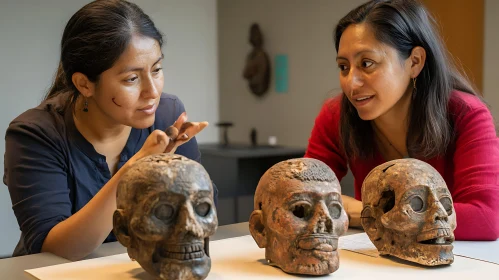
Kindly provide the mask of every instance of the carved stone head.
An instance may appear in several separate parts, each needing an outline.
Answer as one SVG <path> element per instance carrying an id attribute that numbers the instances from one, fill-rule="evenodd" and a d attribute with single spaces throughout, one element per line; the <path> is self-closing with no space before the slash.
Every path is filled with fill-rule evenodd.
<path id="1" fill-rule="evenodd" d="M 117 193 L 117 208 L 113 217 L 113 231 L 119 242 L 127 248 L 130 258 L 134 259 L 150 274 L 159 279 L 205 279 L 211 269 L 211 261 L 208 250 L 208 237 L 215 233 L 218 222 L 214 203 L 212 183 L 205 169 L 198 163 L 180 155 L 164 154 L 159 154 L 146 157 L 138 161 L 128 170 L 119 183 Z"/>
<path id="2" fill-rule="evenodd" d="M 251 234 L 260 248 L 265 248 L 265 255 L 268 262 L 280 268 L 287 273 L 317 275 L 323 275 L 331 273 L 337 270 L 339 266 L 339 259 L 337 250 L 339 237 L 345 233 L 348 227 L 348 218 L 342 204 L 340 185 L 333 171 L 325 164 L 319 160 L 307 158 L 300 158 L 285 161 L 278 163 L 272 167 L 262 176 L 256 190 L 254 201 L 254 210 L 250 217 L 249 224 Z"/>
<path id="3" fill-rule="evenodd" d="M 363 210 L 361 214 L 361 223 L 367 234 L 378 250 L 381 255 L 391 255 L 409 261 L 428 266 L 451 264 L 454 259 L 452 251 L 454 238 L 453 232 L 456 227 L 456 218 L 451 195 L 442 177 L 431 165 L 416 159 L 401 159 L 387 162 L 373 169 L 363 181 L 362 192 Z"/>

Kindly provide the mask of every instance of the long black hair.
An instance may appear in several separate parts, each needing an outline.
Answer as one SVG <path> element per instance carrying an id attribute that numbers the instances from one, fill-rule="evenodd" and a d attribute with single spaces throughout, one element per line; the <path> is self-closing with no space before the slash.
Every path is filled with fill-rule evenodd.
<path id="1" fill-rule="evenodd" d="M 426 52 L 426 59 L 425 64 L 417 79 L 417 84 L 410 107 L 409 128 L 407 138 L 407 148 L 410 156 L 414 157 L 429 158 L 444 154 L 453 137 L 454 133 L 447 109 L 452 90 L 458 90 L 476 95 L 476 91 L 463 72 L 458 70 L 444 46 L 436 28 L 435 20 L 421 3 L 415 0 L 372 0 L 354 9 L 339 21 L 335 29 L 334 36 L 336 51 L 338 51 L 341 36 L 347 27 L 353 24 L 364 23 L 371 27 L 377 40 L 396 49 L 401 59 L 407 59 L 414 47 L 419 46 L 424 48 Z M 342 145 L 348 157 L 366 158 L 373 157 L 375 153 L 373 142 L 374 133 L 370 122 L 361 120 L 355 108 L 347 98 L 342 98 L 340 122 L 340 132 Z"/>
<path id="2" fill-rule="evenodd" d="M 61 42 L 61 53 L 60 62 L 52 86 L 45 97 L 45 100 L 67 92 L 72 94 L 69 104 L 74 105 L 79 94 L 72 81 L 72 75 L 77 72 L 84 73 L 91 82 L 98 82 L 101 73 L 112 67 L 127 47 L 133 35 L 140 35 L 155 39 L 161 47 L 163 43 L 162 35 L 147 14 L 135 4 L 121 0 L 98 0 L 84 6 L 72 16 L 65 27 Z"/>

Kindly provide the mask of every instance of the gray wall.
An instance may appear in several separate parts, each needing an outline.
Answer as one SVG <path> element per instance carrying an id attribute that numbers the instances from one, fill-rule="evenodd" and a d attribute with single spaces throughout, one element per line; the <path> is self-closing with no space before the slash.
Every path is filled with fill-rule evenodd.
<path id="1" fill-rule="evenodd" d="M 265 143 L 271 135 L 277 136 L 279 144 L 305 147 L 315 118 L 323 101 L 332 94 L 330 92 L 339 93 L 338 69 L 335 60 L 336 56 L 332 36 L 335 25 L 350 10 L 366 1 L 364 0 L 317 0 L 311 1 L 267 0 L 218 0 L 220 88 L 220 120 L 233 121 L 235 125 L 229 132 L 231 140 L 248 143 L 251 127 L 257 128 L 260 143 Z M 284 94 L 276 94 L 274 79 L 266 96 L 260 99 L 251 94 L 242 75 L 246 56 L 251 50 L 251 46 L 248 42 L 249 27 L 254 22 L 258 22 L 265 38 L 264 46 L 274 66 L 274 58 L 276 54 L 287 54 L 289 61 L 289 92 Z"/>
<path id="2" fill-rule="evenodd" d="M 24 111 L 39 104 L 50 84 L 59 59 L 59 43 L 65 25 L 73 13 L 90 1 L 84 0 L 0 0 L 0 130 L 3 134 L 10 121 Z M 184 103 L 191 120 L 206 120 L 213 124 L 218 121 L 218 78 L 216 0 L 137 0 L 136 2 L 151 16 L 160 30 L 165 34 L 166 42 L 164 52 L 165 91 L 178 95 Z M 11 206 L 10 196 L 4 184 L 0 188 L 0 256 L 10 255 L 17 242 L 20 234 Z M 199 135 L 198 139 L 200 143 L 218 141 L 218 130 L 212 125 Z M 0 155 L 4 153 L 4 137 L 1 136 Z M 0 161 L 0 170 L 3 170 L 3 161 Z"/>

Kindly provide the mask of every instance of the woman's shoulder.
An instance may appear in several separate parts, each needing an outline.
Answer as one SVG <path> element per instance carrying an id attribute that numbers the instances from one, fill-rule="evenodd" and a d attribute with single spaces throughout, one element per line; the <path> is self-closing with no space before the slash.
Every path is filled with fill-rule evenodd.
<path id="1" fill-rule="evenodd" d="M 341 106 L 342 94 L 328 98 L 322 102 L 321 108 L 318 114 L 315 119 L 314 123 L 314 127 L 313 131 L 318 132 L 322 135 L 321 137 L 326 136 L 336 140 L 338 138 L 340 121 L 340 112 Z"/>
<path id="2" fill-rule="evenodd" d="M 338 95 L 334 96 L 327 99 L 323 102 L 321 110 L 319 117 L 326 119 L 329 121 L 339 121 L 340 117 L 341 106 L 341 102 L 343 97 L 343 93 Z"/>
<path id="3" fill-rule="evenodd" d="M 324 105 L 326 105 L 332 108 L 333 109 L 338 109 L 341 107 L 341 103 L 343 96 L 344 95 L 340 93 L 328 98 L 325 100 Z"/>
<path id="4" fill-rule="evenodd" d="M 160 98 L 160 105 L 167 106 L 167 104 L 172 105 L 170 104 L 175 104 L 176 102 L 180 102 L 180 100 L 176 95 L 168 93 L 162 93 L 161 97 Z"/>
<path id="5" fill-rule="evenodd" d="M 7 130 L 18 129 L 22 128 L 29 129 L 34 129 L 42 132 L 51 134 L 54 133 L 60 133 L 61 129 L 63 129 L 65 125 L 64 120 L 64 116 L 66 108 L 66 101 L 68 96 L 62 94 L 53 98 L 42 101 L 38 106 L 25 111 L 12 120 Z"/>
<path id="6" fill-rule="evenodd" d="M 167 93 L 162 93 L 158 107 L 155 114 L 155 129 L 165 130 L 165 129 L 173 124 L 185 109 L 184 105 L 180 99 L 175 95 Z"/>
<path id="7" fill-rule="evenodd" d="M 469 127 L 469 124 L 473 124 L 478 122 L 491 127 L 492 128 L 495 126 L 493 118 L 491 113 L 486 103 L 478 96 L 464 92 L 458 91 L 453 91 L 449 103 L 448 110 L 454 124 L 455 129 L 462 132 L 465 127 Z"/>
<path id="8" fill-rule="evenodd" d="M 449 111 L 453 114 L 458 115 L 470 111 L 478 109 L 488 109 L 486 104 L 482 100 L 480 97 L 473 94 L 468 93 L 456 90 L 454 90 L 451 94 L 449 101 Z"/>
<path id="9" fill-rule="evenodd" d="M 27 110 L 14 119 L 9 125 L 5 132 L 5 137 L 6 150 L 14 150 L 14 153 L 30 153 L 32 157 L 38 156 L 47 159 L 49 155 L 56 157 L 66 149 L 67 130 L 66 127 L 64 113 L 65 104 L 59 102 L 61 100 L 50 99 L 44 101 L 36 107 Z M 58 150 L 59 154 L 53 153 Z"/>

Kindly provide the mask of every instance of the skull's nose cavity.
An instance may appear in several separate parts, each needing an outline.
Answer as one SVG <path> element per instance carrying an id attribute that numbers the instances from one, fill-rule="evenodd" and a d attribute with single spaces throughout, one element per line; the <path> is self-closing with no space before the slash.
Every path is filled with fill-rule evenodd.
<path id="1" fill-rule="evenodd" d="M 320 216 L 322 217 L 318 218 L 316 223 L 314 227 L 314 233 L 321 233 L 332 232 L 333 228 L 332 220 L 329 217 L 325 216 Z"/>
<path id="2" fill-rule="evenodd" d="M 203 237 L 203 230 L 201 226 L 193 219 L 186 221 L 186 230 L 187 232 L 195 237 Z"/>
<path id="3" fill-rule="evenodd" d="M 331 219 L 329 218 L 327 218 L 326 223 L 326 231 L 329 232 L 333 232 L 333 223 Z"/>
<path id="4" fill-rule="evenodd" d="M 203 237 L 204 232 L 202 227 L 197 221 L 194 215 L 193 208 L 188 205 L 184 205 L 180 208 L 179 212 L 177 229 L 179 234 L 184 234 L 191 235 L 195 237 Z"/>
<path id="5" fill-rule="evenodd" d="M 325 232 L 325 221 L 323 217 L 322 217 L 318 219 L 315 227 L 315 233 L 321 233 Z"/>
<path id="6" fill-rule="evenodd" d="M 439 202 L 438 201 L 435 205 L 437 208 L 434 216 L 435 222 L 439 221 L 448 222 L 448 216 L 447 212 L 444 208 L 443 205 Z"/>
<path id="7" fill-rule="evenodd" d="M 448 218 L 447 215 L 436 215 L 435 218 L 435 222 L 439 221 L 448 222 Z"/>

